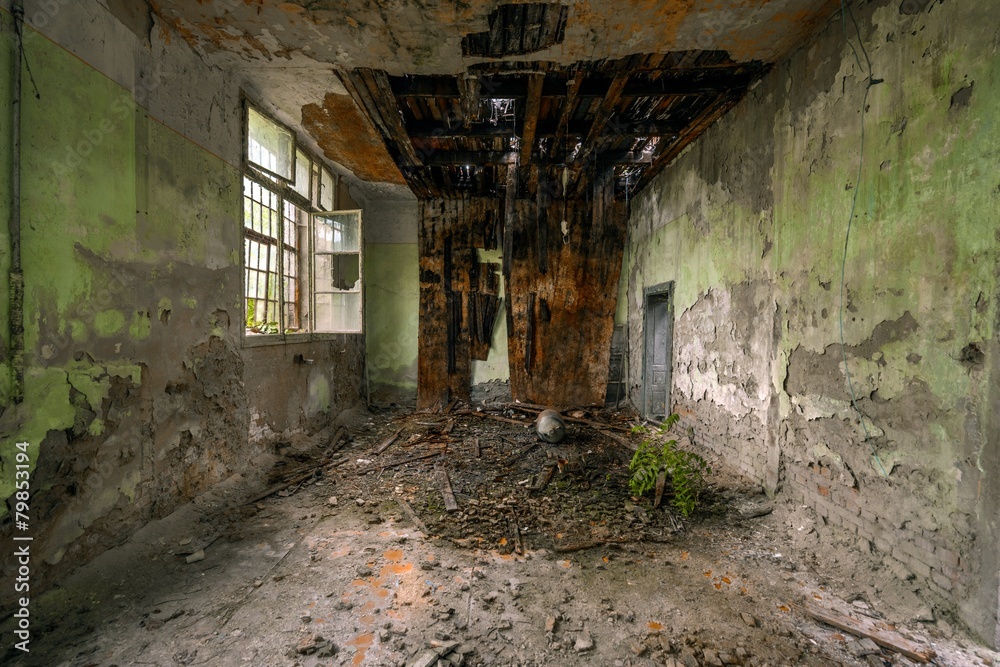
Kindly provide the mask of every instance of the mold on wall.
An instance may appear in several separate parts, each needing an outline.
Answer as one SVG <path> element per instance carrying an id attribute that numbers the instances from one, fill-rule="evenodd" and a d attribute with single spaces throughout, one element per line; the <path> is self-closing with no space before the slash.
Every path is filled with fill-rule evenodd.
<path id="1" fill-rule="evenodd" d="M 881 1 L 855 9 L 876 84 L 869 89 L 866 59 L 853 56 L 838 15 L 817 38 L 772 71 L 737 107 L 701 137 L 633 203 L 625 262 L 631 393 L 638 401 L 642 380 L 643 287 L 675 280 L 673 404 L 699 445 L 713 449 L 771 492 L 782 492 L 813 507 L 828 526 L 848 531 L 912 575 L 915 589 L 949 609 L 985 641 L 997 645 L 1000 461 L 995 447 L 1000 245 L 996 156 L 1000 147 L 998 42 L 987 3 L 929 3 L 917 12 L 901 12 L 898 2 Z M 845 267 L 842 349 L 840 325 L 841 272 L 847 223 L 854 214 Z M 863 105 L 867 105 L 861 178 L 858 174 Z M 852 407 L 851 388 L 864 419 Z"/>
<path id="2" fill-rule="evenodd" d="M 44 588 L 53 578 L 124 539 L 145 522 L 164 514 L 237 472 L 249 472 L 266 442 L 250 436 L 252 414 L 272 430 L 319 428 L 362 396 L 364 341 L 361 335 L 295 345 L 243 349 L 241 343 L 241 141 L 238 81 L 207 66 L 180 41 L 173 44 L 154 28 L 152 44 L 140 39 L 97 2 L 53 3 L 54 12 L 30 14 L 39 28 L 25 27 L 25 49 L 34 82 L 25 77 L 22 119 L 22 259 L 25 275 L 25 400 L 14 405 L 7 391 L 9 374 L 4 372 L 0 434 L 0 499 L 11 497 L 15 442 L 27 441 L 32 464 L 33 590 Z M 6 221 L 9 211 L 9 112 L 1 117 L 0 268 L 6 276 L 10 255 Z M 10 80 L 0 76 L 0 94 L 9 110 Z M 2 336 L 5 362 L 9 329 L 4 300 Z M 10 66 L 9 39 L 0 53 L 0 66 Z M 292 363 L 296 353 L 315 360 L 311 366 Z M 6 38 L 12 17 L 0 10 Z M 10 521 L 0 523 L 0 535 L 13 530 Z"/>

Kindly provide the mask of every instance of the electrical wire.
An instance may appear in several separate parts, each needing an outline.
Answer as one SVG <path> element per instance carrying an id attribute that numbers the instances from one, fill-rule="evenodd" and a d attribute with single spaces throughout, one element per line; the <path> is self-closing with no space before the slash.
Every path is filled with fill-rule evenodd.
<path id="1" fill-rule="evenodd" d="M 866 423 L 866 418 L 858 404 L 849 367 L 844 332 L 844 317 L 845 303 L 844 299 L 846 280 L 846 264 L 850 238 L 863 172 L 866 137 L 865 121 L 867 114 L 868 98 L 871 87 L 881 81 L 873 78 L 871 61 L 863 43 L 858 25 L 850 6 L 841 0 L 841 16 L 845 39 L 854 54 L 859 70 L 863 70 L 860 57 L 857 50 L 847 34 L 846 17 L 849 14 L 857 35 L 857 39 L 867 64 L 867 78 L 861 111 L 861 125 L 859 155 L 856 181 L 852 198 L 850 213 L 845 236 L 841 270 L 839 317 L 839 330 L 843 361 L 852 407 L 857 414 L 873 456 L 878 465 L 883 477 L 888 478 L 888 474 L 871 440 L 871 436 Z"/>

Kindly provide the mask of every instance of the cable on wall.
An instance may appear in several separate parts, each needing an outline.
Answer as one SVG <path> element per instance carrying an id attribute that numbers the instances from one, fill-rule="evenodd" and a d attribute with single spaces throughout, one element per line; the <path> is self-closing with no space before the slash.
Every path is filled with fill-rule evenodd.
<path id="1" fill-rule="evenodd" d="M 878 465 L 883 477 L 888 478 L 888 474 L 871 440 L 864 413 L 859 408 L 849 367 L 844 334 L 845 287 L 846 281 L 846 264 L 851 232 L 857 204 L 864 164 L 864 152 L 866 140 L 865 122 L 868 109 L 868 100 L 870 89 L 884 80 L 873 78 L 871 60 L 863 42 L 858 24 L 850 7 L 845 0 L 841 0 L 841 19 L 846 43 L 851 49 L 859 70 L 867 72 L 867 77 L 861 111 L 861 131 L 857 174 L 845 236 L 841 270 L 839 317 L 839 330 L 842 355 L 852 407 L 858 416 L 868 444 L 874 458 Z M 863 67 L 857 50 L 847 33 L 847 19 L 848 15 L 853 23 L 858 43 L 867 66 Z"/>

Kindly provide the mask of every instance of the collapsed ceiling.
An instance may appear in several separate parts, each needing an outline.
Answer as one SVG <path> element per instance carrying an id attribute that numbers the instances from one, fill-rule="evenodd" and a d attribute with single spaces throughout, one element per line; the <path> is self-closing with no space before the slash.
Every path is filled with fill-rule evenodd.
<path id="1" fill-rule="evenodd" d="M 198 0 L 162 0 L 150 3 L 162 30 L 173 30 L 212 64 L 267 73 L 269 102 L 311 136 L 326 154 L 364 180 L 407 184 L 419 198 L 495 195 L 504 188 L 511 167 L 533 165 L 558 174 L 567 193 L 580 193 L 597 178 L 613 177 L 619 195 L 643 186 L 718 117 L 727 111 L 770 66 L 810 35 L 840 5 L 837 0 L 651 0 L 498 3 L 482 0 L 454 3 L 431 0 Z M 326 83 L 334 69 L 344 86 L 325 84 L 307 102 L 294 95 L 298 108 L 289 108 L 281 83 L 298 88 L 312 67 Z"/>

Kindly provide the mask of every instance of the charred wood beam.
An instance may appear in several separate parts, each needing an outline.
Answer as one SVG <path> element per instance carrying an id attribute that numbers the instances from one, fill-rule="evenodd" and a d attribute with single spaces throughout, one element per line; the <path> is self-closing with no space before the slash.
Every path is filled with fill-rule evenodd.
<path id="1" fill-rule="evenodd" d="M 425 163 L 431 167 L 470 166 L 478 166 L 503 165 L 512 163 L 515 154 L 511 152 L 481 151 L 437 151 L 426 156 Z M 635 151 L 618 151 L 596 152 L 597 161 L 606 164 L 641 164 L 654 162 L 652 154 Z M 554 158 L 547 163 L 560 164 Z M 536 160 L 532 164 L 544 162 Z"/>
<path id="2" fill-rule="evenodd" d="M 741 91 L 750 85 L 761 73 L 757 68 L 715 68 L 666 69 L 633 75 L 620 94 L 625 97 L 667 97 L 681 95 L 707 95 Z M 459 77 L 434 75 L 413 75 L 401 77 L 387 77 L 393 93 L 398 97 L 463 98 Z M 585 76 L 578 71 L 573 78 L 545 75 L 541 93 L 541 97 L 606 97 L 618 78 L 599 75 Z M 529 78 L 541 74 L 531 73 L 522 75 L 486 76 L 478 78 L 480 99 L 521 99 L 529 97 Z"/>
<path id="3" fill-rule="evenodd" d="M 628 74 L 619 74 L 609 88 L 606 94 L 594 115 L 590 130 L 583 142 L 582 148 L 577 156 L 577 160 L 584 161 L 597 147 L 597 143 L 615 112 L 628 80 Z"/>
<path id="4" fill-rule="evenodd" d="M 475 123 L 480 120 L 480 84 L 478 78 L 474 75 L 458 76 L 459 91 L 461 96 L 461 105 L 463 118 L 467 124 Z"/>
<path id="5" fill-rule="evenodd" d="M 480 166 L 495 165 L 513 163 L 516 157 L 516 153 L 510 152 L 482 151 L 437 151 L 426 155 L 424 162 L 429 166 L 448 166 L 457 165 Z"/>
<path id="6" fill-rule="evenodd" d="M 542 90 L 545 74 L 534 74 L 529 77 L 527 99 L 525 106 L 523 125 L 524 129 L 521 137 L 520 154 L 521 163 L 528 163 L 532 155 L 539 115 Z"/>
<path id="7" fill-rule="evenodd" d="M 567 137 L 572 136 L 585 136 L 589 131 L 589 126 L 582 132 L 578 126 L 577 132 L 571 132 L 572 119 L 577 103 L 578 94 L 585 77 L 583 72 L 578 71 L 567 82 L 566 93 L 554 136 L 553 145 L 558 152 L 561 148 L 565 154 L 567 147 Z"/>
<path id="8" fill-rule="evenodd" d="M 513 123 L 478 123 L 448 126 L 444 123 L 433 121 L 417 121 L 406 124 L 409 136 L 414 139 L 426 139 L 430 138 L 445 139 L 461 138 L 486 139 L 501 137 L 524 136 L 526 132 Z M 685 124 L 674 121 L 621 121 L 613 119 L 605 125 L 602 136 L 619 136 L 623 138 L 648 137 L 675 137 L 685 128 Z M 576 138 L 585 136 L 589 133 L 591 125 L 590 121 L 544 121 L 538 120 L 535 131 L 535 138 L 554 138 L 556 146 L 565 138 L 571 137 Z"/>
<path id="9" fill-rule="evenodd" d="M 398 111 L 396 99 L 387 76 L 384 71 L 367 68 L 357 68 L 341 77 L 346 87 L 356 101 L 360 101 L 365 113 L 382 135 L 387 147 L 401 167 L 421 166 L 421 162 L 404 127 Z"/>
<path id="10" fill-rule="evenodd" d="M 742 96 L 741 92 L 725 96 L 719 103 L 713 105 L 687 128 L 676 141 L 660 150 L 653 160 L 651 165 L 644 171 L 636 186 L 637 190 L 643 188 L 696 138 L 717 120 L 734 107 Z"/>

